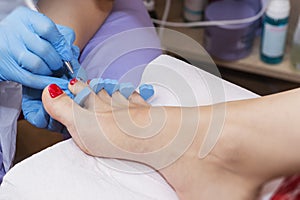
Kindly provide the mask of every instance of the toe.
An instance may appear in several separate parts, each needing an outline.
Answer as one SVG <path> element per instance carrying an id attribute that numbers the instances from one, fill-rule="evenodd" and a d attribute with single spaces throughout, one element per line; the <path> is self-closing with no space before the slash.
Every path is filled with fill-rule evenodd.
<path id="1" fill-rule="evenodd" d="M 135 92 L 130 96 L 129 97 L 128 99 L 130 103 L 131 104 L 143 106 L 149 106 L 149 104 L 141 97 L 139 93 Z"/>
<path id="2" fill-rule="evenodd" d="M 107 105 L 111 105 L 111 97 L 105 89 L 102 89 L 98 94 L 97 92 L 97 96 Z"/>
<path id="3" fill-rule="evenodd" d="M 104 106 L 104 102 L 93 92 L 94 88 L 91 88 L 90 85 L 87 84 L 82 82 L 75 79 L 71 80 L 69 85 L 69 89 L 75 96 L 74 100 L 77 104 L 86 109 L 90 111 L 96 111 L 103 112 L 107 110 L 107 107 Z"/>
<path id="4" fill-rule="evenodd" d="M 86 152 L 87 151 L 80 139 L 76 130 L 76 121 L 74 118 L 74 113 L 80 112 L 81 113 L 85 113 L 86 111 L 78 105 L 68 96 L 56 85 L 55 84 L 51 84 L 44 89 L 42 96 L 43 106 L 44 104 L 45 109 L 49 114 L 52 118 L 60 122 L 66 126 L 72 136 L 74 140 L 82 150 Z"/>
<path id="5" fill-rule="evenodd" d="M 69 89 L 72 93 L 73 94 L 76 96 L 79 93 L 85 88 L 89 86 L 85 83 L 75 78 L 71 80 L 68 87 Z"/>
<path id="6" fill-rule="evenodd" d="M 119 92 L 115 92 L 112 96 L 111 100 L 111 104 L 112 108 L 125 108 L 129 106 L 129 101 Z"/>
<path id="7" fill-rule="evenodd" d="M 72 121 L 72 113 L 73 101 L 55 84 L 51 84 L 44 89 L 42 96 L 43 104 L 47 112 L 55 119 L 61 122 L 66 125 L 70 124 Z"/>

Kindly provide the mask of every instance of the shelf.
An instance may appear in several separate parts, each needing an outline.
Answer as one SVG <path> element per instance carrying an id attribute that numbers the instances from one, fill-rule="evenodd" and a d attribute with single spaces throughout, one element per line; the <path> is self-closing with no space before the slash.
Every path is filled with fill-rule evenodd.
<path id="1" fill-rule="evenodd" d="M 296 16 L 291 16 L 290 24 L 290 28 L 288 36 L 288 43 L 284 59 L 280 64 L 274 65 L 269 65 L 261 61 L 259 55 L 259 51 L 260 39 L 258 36 L 255 40 L 253 47 L 252 53 L 247 57 L 233 62 L 229 62 L 223 61 L 217 59 L 213 59 L 218 67 L 223 67 L 241 71 L 265 76 L 283 80 L 295 82 L 300 84 L 300 71 L 295 70 L 291 65 L 290 60 L 289 54 L 290 46 L 290 42 L 292 35 L 294 27 L 299 11 L 299 10 L 291 12 Z M 174 52 L 180 52 L 189 59 L 196 60 L 199 58 L 199 49 L 194 48 L 190 48 L 188 45 L 184 44 L 179 45 L 178 39 L 175 37 L 174 39 L 170 38 L 167 38 L 167 42 L 163 42 L 165 47 L 168 50 Z M 203 38 L 203 29 L 199 28 L 172 28 L 172 29 L 184 34 L 191 38 L 197 42 L 201 45 Z M 171 21 L 182 21 L 181 12 L 182 2 L 178 0 L 174 0 L 172 3 L 172 7 L 169 19 Z M 158 1 L 157 9 L 159 17 L 163 11 L 164 5 L 164 1 Z M 293 0 L 291 4 L 299 4 L 299 2 Z"/>
<path id="2" fill-rule="evenodd" d="M 292 66 L 290 61 L 289 46 L 287 48 L 284 59 L 280 64 L 274 65 L 270 65 L 265 63 L 260 60 L 259 47 L 260 43 L 260 39 L 258 38 L 257 38 L 254 43 L 253 49 L 251 54 L 247 57 L 234 62 L 227 62 L 216 60 L 215 61 L 218 66 L 228 67 L 229 68 L 238 70 L 266 76 L 294 82 L 300 83 L 300 71 L 295 70 Z"/>

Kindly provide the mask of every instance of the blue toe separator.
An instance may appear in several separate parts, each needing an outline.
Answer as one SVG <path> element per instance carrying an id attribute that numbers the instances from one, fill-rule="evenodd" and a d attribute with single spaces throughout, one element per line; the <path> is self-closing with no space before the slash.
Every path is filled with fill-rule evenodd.
<path id="1" fill-rule="evenodd" d="M 86 70 L 82 67 L 79 68 L 76 78 L 78 78 L 76 79 L 83 81 L 81 82 L 86 82 L 87 80 L 87 75 Z"/>
<path id="2" fill-rule="evenodd" d="M 75 96 L 74 100 L 78 105 L 83 106 L 85 101 L 91 92 L 91 90 L 87 87 L 85 88 L 81 91 Z"/>
<path id="3" fill-rule="evenodd" d="M 119 85 L 117 80 L 107 79 L 105 79 L 104 82 L 104 88 L 108 93 L 110 96 L 119 89 Z"/>
<path id="4" fill-rule="evenodd" d="M 104 87 L 105 83 L 104 85 L 104 80 L 101 78 L 96 78 L 98 79 L 93 79 L 89 82 L 91 83 L 89 84 L 92 89 L 96 94 L 100 92 Z"/>
<path id="5" fill-rule="evenodd" d="M 140 86 L 139 89 L 140 95 L 145 101 L 152 97 L 154 94 L 154 89 L 152 85 L 146 84 L 144 84 Z"/>
<path id="6" fill-rule="evenodd" d="M 120 92 L 127 100 L 131 94 L 132 96 L 132 94 L 135 90 L 134 86 L 132 85 L 134 84 L 128 83 L 121 83 L 119 89 Z"/>

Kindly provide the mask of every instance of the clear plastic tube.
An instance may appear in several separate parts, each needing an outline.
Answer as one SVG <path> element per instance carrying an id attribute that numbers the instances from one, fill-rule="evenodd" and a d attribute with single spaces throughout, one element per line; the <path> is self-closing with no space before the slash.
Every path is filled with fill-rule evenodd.
<path id="1" fill-rule="evenodd" d="M 229 20 L 209 21 L 189 22 L 184 23 L 178 22 L 170 22 L 166 21 L 167 18 L 169 13 L 171 2 L 171 0 L 166 0 L 165 9 L 164 14 L 162 20 L 154 19 L 152 19 L 154 23 L 162 26 L 162 27 L 166 26 L 173 27 L 183 27 L 187 28 L 194 27 L 216 26 L 229 25 L 233 25 L 240 24 L 249 23 L 253 22 L 257 20 L 263 16 L 266 10 L 268 4 L 270 0 L 267 0 L 263 1 L 262 9 L 258 12 L 255 16 L 247 18 L 235 20 Z"/>
<path id="2" fill-rule="evenodd" d="M 165 23 L 167 23 L 167 21 L 169 14 L 171 6 L 171 0 L 166 0 L 166 2 L 163 16 L 161 22 L 163 23 L 159 24 L 160 26 L 159 32 L 159 36 L 162 37 L 163 33 L 163 28 L 165 27 Z"/>

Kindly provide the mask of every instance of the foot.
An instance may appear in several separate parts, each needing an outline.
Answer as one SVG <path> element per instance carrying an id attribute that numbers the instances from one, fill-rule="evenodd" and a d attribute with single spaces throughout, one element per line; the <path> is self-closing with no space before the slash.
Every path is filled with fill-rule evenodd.
<path id="1" fill-rule="evenodd" d="M 92 92 L 86 100 L 83 107 L 81 107 L 75 103 L 65 94 L 53 85 L 46 87 L 43 93 L 43 103 L 47 112 L 55 119 L 64 124 L 68 129 L 77 145 L 86 153 L 93 156 L 126 159 L 144 163 L 151 166 L 160 172 L 174 189 L 180 198 L 190 200 L 207 199 L 211 200 L 218 199 L 228 199 L 232 200 L 251 199 L 255 198 L 263 181 L 259 179 L 256 175 L 249 174 L 242 168 L 248 163 L 244 158 L 238 154 L 243 147 L 239 145 L 239 138 L 231 133 L 227 133 L 226 128 L 213 150 L 203 159 L 199 159 L 199 150 L 203 140 L 205 131 L 208 127 L 211 112 L 209 107 L 201 110 L 201 114 L 205 118 L 200 124 L 199 128 L 203 130 L 183 153 L 178 159 L 174 159 L 173 162 L 167 162 L 162 165 L 162 160 L 169 158 L 162 153 L 158 156 L 154 157 L 149 156 L 148 152 L 154 152 L 158 149 L 163 150 L 164 144 L 174 137 L 173 132 L 177 132 L 178 127 L 176 121 L 181 112 L 172 108 L 170 112 L 151 107 L 136 93 L 126 99 L 118 91 L 111 96 L 103 90 L 96 94 Z M 71 92 L 76 95 L 85 88 L 89 86 L 84 83 L 79 82 L 68 86 Z M 137 135 L 142 134 L 140 130 L 150 130 L 147 134 Z M 175 150 L 168 155 L 176 155 Z M 156 133 L 151 135 L 151 131 Z M 168 135 L 169 131 L 173 134 Z M 168 119 L 165 120 L 166 115 Z M 162 126 L 158 128 L 155 126 Z"/>

